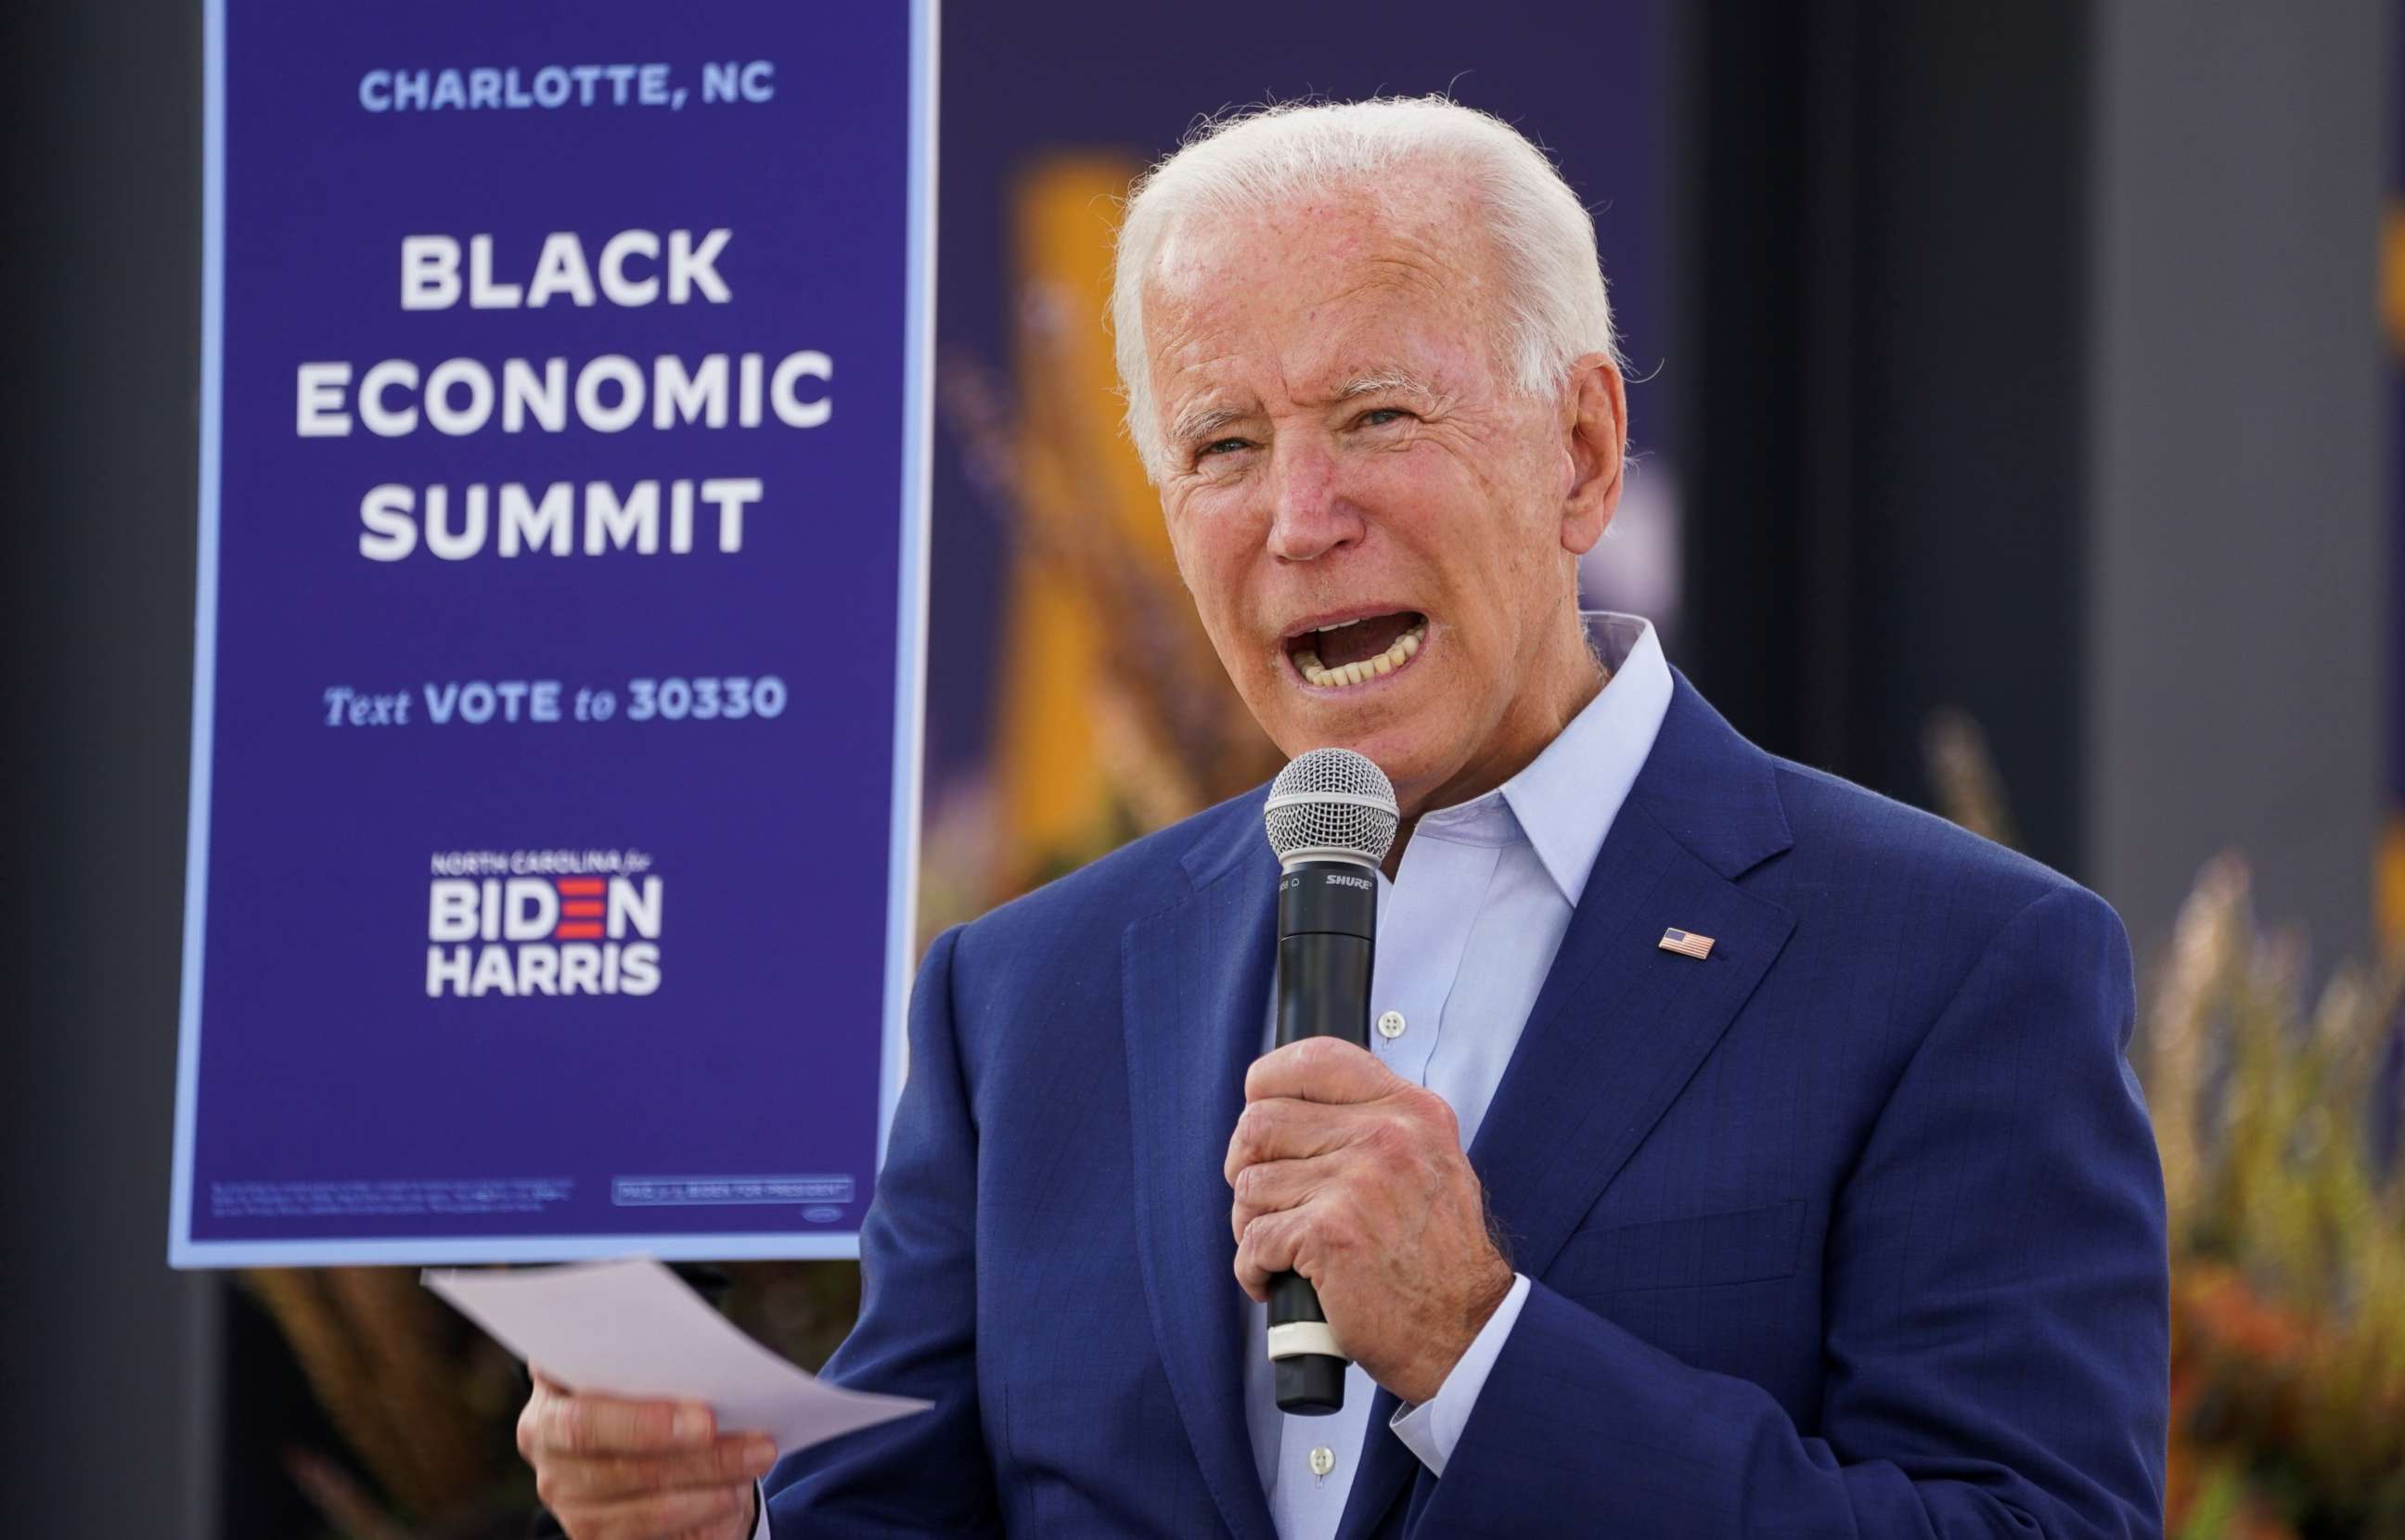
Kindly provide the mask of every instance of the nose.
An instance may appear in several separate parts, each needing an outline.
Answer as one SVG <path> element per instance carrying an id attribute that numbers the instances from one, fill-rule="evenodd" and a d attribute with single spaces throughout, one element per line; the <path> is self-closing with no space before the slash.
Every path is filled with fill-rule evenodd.
<path id="1" fill-rule="evenodd" d="M 1301 562 L 1317 559 L 1341 547 L 1359 542 L 1367 529 L 1357 509 L 1343 496 L 1331 456 L 1313 446 L 1292 446 L 1281 445 L 1273 462 L 1272 483 L 1273 510 L 1266 547 L 1282 561 Z"/>

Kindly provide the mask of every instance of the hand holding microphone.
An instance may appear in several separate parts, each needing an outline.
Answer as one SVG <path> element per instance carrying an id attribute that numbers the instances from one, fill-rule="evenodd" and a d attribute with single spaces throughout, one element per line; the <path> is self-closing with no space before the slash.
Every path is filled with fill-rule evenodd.
<path id="1" fill-rule="evenodd" d="M 1347 1357 L 1407 1402 L 1428 1399 L 1510 1290 L 1513 1274 L 1488 1235 L 1482 1189 L 1459 1144 L 1458 1123 L 1442 1099 L 1391 1073 L 1367 1050 L 1379 869 L 1399 821 L 1391 787 L 1373 763 L 1350 750 L 1318 749 L 1296 759 L 1273 784 L 1264 819 L 1281 861 L 1276 1049 L 1255 1064 L 1245 1081 L 1247 1104 L 1231 1140 L 1224 1171 L 1235 1193 L 1236 1273 L 1250 1296 L 1270 1301 L 1270 1344 L 1281 1409 L 1309 1416 L 1341 1409 Z"/>

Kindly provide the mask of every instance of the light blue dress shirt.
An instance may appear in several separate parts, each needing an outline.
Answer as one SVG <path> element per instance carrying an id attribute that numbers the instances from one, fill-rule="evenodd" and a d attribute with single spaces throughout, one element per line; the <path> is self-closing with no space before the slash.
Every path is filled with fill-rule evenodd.
<path id="1" fill-rule="evenodd" d="M 1372 1048 L 1392 1071 L 1441 1094 L 1456 1113 L 1465 1150 L 1472 1141 L 1512 1054 L 1610 827 L 1652 749 L 1673 693 L 1672 678 L 1653 626 L 1639 617 L 1593 612 L 1583 618 L 1611 679 L 1532 763 L 1502 786 L 1466 804 L 1422 814 L 1392 881 L 1379 875 L 1379 928 L 1371 988 Z M 1328 1417 L 1289 1417 L 1277 1410 L 1266 1342 L 1266 1306 L 1250 1309 L 1245 1369 L 1246 1415 L 1257 1463 L 1280 1540 L 1334 1536 L 1361 1452 L 1374 1384 L 1357 1365 L 1348 1371 L 1344 1409 Z M 1399 1410 L 1391 1430 L 1440 1477 L 1528 1293 L 1528 1280 L 1518 1275 L 1509 1295 L 1429 1402 Z M 753 1540 L 770 1540 L 765 1502 L 761 1502 Z M 1274 981 L 1263 1045 L 1274 1043 Z"/>
<path id="2" fill-rule="evenodd" d="M 1420 817 L 1392 881 L 1379 875 L 1379 926 L 1371 987 L 1372 1050 L 1394 1073 L 1438 1092 L 1456 1112 L 1465 1149 L 1473 1140 L 1513 1052 L 1610 827 L 1652 749 L 1673 693 L 1672 678 L 1653 626 L 1638 617 L 1596 613 L 1584 617 L 1611 679 L 1526 768 L 1492 792 Z M 1348 1371 L 1343 1410 L 1326 1417 L 1289 1417 L 1277 1410 L 1266 1345 L 1266 1306 L 1252 1307 L 1248 1324 L 1245 1411 L 1257 1463 L 1280 1540 L 1315 1540 L 1335 1534 L 1361 1452 L 1374 1384 L 1357 1365 Z M 1523 1275 L 1430 1401 L 1399 1410 L 1390 1428 L 1434 1475 L 1441 1476 L 1529 1291 Z M 1264 1043 L 1274 1042 L 1274 983 Z"/>

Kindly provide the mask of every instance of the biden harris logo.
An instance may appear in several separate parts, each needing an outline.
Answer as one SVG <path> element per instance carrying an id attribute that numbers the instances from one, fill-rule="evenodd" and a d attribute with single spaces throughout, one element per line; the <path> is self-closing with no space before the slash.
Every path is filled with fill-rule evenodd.
<path id="1" fill-rule="evenodd" d="M 437 857 L 429 892 L 425 987 L 428 997 L 651 995 L 660 988 L 664 882 L 640 852 L 456 852 Z"/>

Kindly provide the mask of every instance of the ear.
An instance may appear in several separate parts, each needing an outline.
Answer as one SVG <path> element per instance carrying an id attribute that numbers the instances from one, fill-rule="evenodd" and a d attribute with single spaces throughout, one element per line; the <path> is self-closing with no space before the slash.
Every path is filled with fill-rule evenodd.
<path id="1" fill-rule="evenodd" d="M 1573 556 L 1583 555 L 1597 542 L 1616 513 L 1623 484 L 1626 427 L 1624 385 L 1620 371 L 1607 354 L 1584 355 L 1570 365 L 1559 426 L 1567 482 L 1561 508 L 1561 542 Z"/>

